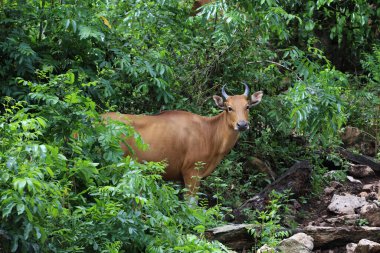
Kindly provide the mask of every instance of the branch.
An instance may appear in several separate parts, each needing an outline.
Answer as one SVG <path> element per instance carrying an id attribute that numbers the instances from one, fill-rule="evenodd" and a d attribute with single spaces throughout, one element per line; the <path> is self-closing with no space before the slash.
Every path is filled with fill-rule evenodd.
<path id="1" fill-rule="evenodd" d="M 269 63 L 274 64 L 277 66 L 281 67 L 285 69 L 293 72 L 293 70 L 280 63 L 268 60 L 265 60 L 264 62 Z M 263 61 L 258 61 L 256 62 L 248 62 L 247 64 L 259 63 L 263 63 L 263 62 Z M 302 80 L 297 74 L 296 77 L 299 81 L 303 81 Z"/>

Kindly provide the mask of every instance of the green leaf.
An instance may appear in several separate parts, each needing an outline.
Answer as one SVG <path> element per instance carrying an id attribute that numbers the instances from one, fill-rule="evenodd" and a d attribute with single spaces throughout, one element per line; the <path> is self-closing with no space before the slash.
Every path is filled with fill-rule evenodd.
<path id="1" fill-rule="evenodd" d="M 26 227 L 25 225 L 24 234 L 24 240 L 27 240 L 29 237 L 31 230 L 32 232 L 33 227 L 31 223 L 27 223 Z"/>
<path id="2" fill-rule="evenodd" d="M 19 203 L 19 205 L 18 203 L 16 207 L 18 215 L 22 214 L 23 212 L 24 214 L 25 209 L 25 205 L 21 203 Z"/>
<path id="3" fill-rule="evenodd" d="M 22 193 L 26 185 L 27 181 L 27 179 L 25 178 L 17 178 L 19 179 L 15 179 L 13 185 L 15 190 L 17 190 L 21 193 Z"/>
<path id="4" fill-rule="evenodd" d="M 3 212 L 2 217 L 4 218 L 9 216 L 12 211 L 13 207 L 17 204 L 15 203 L 11 202 L 13 203 L 9 203 L 4 209 L 3 207 L 2 214 Z"/>
<path id="5" fill-rule="evenodd" d="M 308 31 L 312 31 L 314 28 L 315 24 L 312 20 L 308 20 L 305 24 L 305 29 Z"/>

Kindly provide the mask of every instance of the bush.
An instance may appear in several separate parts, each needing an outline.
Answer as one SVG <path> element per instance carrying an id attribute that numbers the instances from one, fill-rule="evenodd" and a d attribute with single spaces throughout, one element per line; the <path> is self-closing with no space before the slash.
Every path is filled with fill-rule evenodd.
<path id="1" fill-rule="evenodd" d="M 190 252 L 188 247 L 202 251 L 225 250 L 220 244 L 207 242 L 201 237 L 195 237 L 198 233 L 202 234 L 206 228 L 220 222 L 221 214 L 218 206 L 208 210 L 201 207 L 192 207 L 178 198 L 178 191 L 170 184 L 163 182 L 160 175 L 164 169 L 164 163 L 152 163 L 140 164 L 129 157 L 121 158 L 120 135 L 135 137 L 138 144 L 143 147 L 142 141 L 131 127 L 112 122 L 105 125 L 100 122 L 93 101 L 82 94 L 78 87 L 90 84 L 72 82 L 72 72 L 66 74 L 49 77 L 47 83 L 20 82 L 31 90 L 28 102 L 17 102 L 7 97 L 6 112 L 1 118 L 0 129 L 2 136 L 0 158 L 1 179 L 0 186 L 1 191 L 0 206 L 2 221 L 0 226 L 3 236 L 3 242 L 8 243 L 10 252 L 140 252 L 146 250 L 152 252 L 168 252 L 175 249 L 179 252 Z"/>

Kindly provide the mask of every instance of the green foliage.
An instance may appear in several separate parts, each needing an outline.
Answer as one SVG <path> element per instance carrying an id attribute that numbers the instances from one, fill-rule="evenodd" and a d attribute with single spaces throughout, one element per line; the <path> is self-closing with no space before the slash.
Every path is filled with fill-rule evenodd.
<path id="1" fill-rule="evenodd" d="M 258 244 L 258 248 L 266 243 L 269 247 L 275 247 L 284 238 L 289 236 L 291 234 L 281 225 L 281 221 L 284 217 L 284 214 L 290 213 L 287 207 L 291 194 L 287 191 L 280 193 L 272 191 L 269 197 L 270 200 L 265 210 L 261 211 L 255 211 L 251 216 L 254 224 L 258 226 L 260 233 L 258 235 L 255 229 L 249 231 L 256 239 L 261 238 Z"/>
<path id="2" fill-rule="evenodd" d="M 233 151 L 222 161 L 222 163 L 217 167 L 219 168 L 202 183 L 202 190 L 210 193 L 211 199 L 217 203 L 223 203 L 223 205 L 230 206 L 235 208 L 241 205 L 244 200 L 254 196 L 261 189 L 266 185 L 272 181 L 269 176 L 261 172 L 254 171 L 252 167 L 237 161 L 242 160 L 241 155 Z"/>
<path id="3" fill-rule="evenodd" d="M 2 63 L 0 70 L 0 129 L 1 133 L 0 162 L 0 210 L 2 217 L 0 229 L 9 250 L 24 252 L 52 251 L 63 252 L 138 252 L 142 251 L 161 252 L 213 252 L 226 250 L 221 245 L 204 241 L 203 233 L 209 226 L 218 224 L 223 208 L 219 205 L 238 206 L 245 199 L 254 195 L 273 179 L 264 173 L 254 171 L 249 165 L 249 157 L 257 157 L 266 162 L 279 175 L 295 161 L 311 157 L 317 166 L 313 174 L 313 189 L 317 193 L 327 181 L 323 176 L 326 170 L 315 155 L 315 150 L 338 144 L 337 134 L 344 124 L 356 125 L 379 139 L 379 90 L 380 74 L 379 26 L 379 4 L 368 1 L 338 1 L 334 0 L 300 1 L 250 0 L 228 1 L 217 0 L 203 7 L 197 15 L 191 16 L 192 1 L 182 0 L 34 1 L 6 1 L 0 1 L 0 56 Z M 122 135 L 136 140 L 137 146 L 144 149 L 143 141 L 131 127 L 112 121 L 102 125 L 99 114 L 105 110 L 133 113 L 153 113 L 163 109 L 184 109 L 204 115 L 217 114 L 210 96 L 218 93 L 225 83 L 230 94 L 242 94 L 242 82 L 247 82 L 253 90 L 263 90 L 265 94 L 262 104 L 251 111 L 252 130 L 240 136 L 240 142 L 203 186 L 206 193 L 217 199 L 217 205 L 209 210 L 201 207 L 190 208 L 178 198 L 176 188 L 162 181 L 160 176 L 165 164 L 155 163 L 139 164 L 129 158 L 123 158 L 119 143 Z M 273 204 L 274 213 L 268 210 L 262 213 L 261 224 L 269 223 L 268 238 L 277 238 L 281 205 Z"/>
<path id="4" fill-rule="evenodd" d="M 349 121 L 350 123 L 364 129 L 369 133 L 373 135 L 379 140 L 380 138 L 379 134 L 380 124 L 380 78 L 379 74 L 380 68 L 380 44 L 373 46 L 373 51 L 365 55 L 364 59 L 361 62 L 365 71 L 365 73 L 357 78 L 364 80 L 360 82 L 356 81 L 349 99 L 351 99 Z"/>
<path id="5" fill-rule="evenodd" d="M 345 102 L 342 98 L 342 93 L 347 84 L 347 79 L 342 73 L 332 70 L 324 70 L 311 78 L 297 82 L 287 93 L 286 98 L 289 102 L 289 107 L 291 111 L 290 115 L 292 123 L 298 134 L 306 136 L 312 143 L 320 144 L 324 145 L 331 144 L 332 139 L 341 128 L 346 121 L 347 117 L 345 110 Z"/>
<path id="6" fill-rule="evenodd" d="M 178 198 L 178 190 L 162 182 L 161 175 L 165 165 L 161 163 L 152 163 L 140 164 L 129 157 L 121 158 L 120 135 L 135 138 L 139 146 L 144 147 L 142 141 L 132 128 L 115 122 L 100 123 L 93 101 L 81 93 L 78 87 L 87 87 L 90 83 L 75 83 L 72 72 L 63 75 L 47 77 L 47 83 L 34 83 L 20 80 L 20 84 L 27 85 L 31 91 L 29 95 L 30 102 L 17 102 L 7 97 L 5 114 L 1 117 L 0 128 L 2 137 L 0 150 L 1 188 L 0 205 L 2 221 L 0 228 L 9 240 L 11 252 L 140 252 L 144 250 L 154 249 L 157 244 L 165 253 L 182 245 L 182 252 L 190 252 L 188 248 L 202 251 L 206 250 L 223 252 L 223 248 L 220 244 L 206 242 L 204 238 L 190 233 L 202 233 L 208 226 L 217 224 L 221 216 L 218 206 L 207 210 L 201 207 L 192 208 Z"/>
<path id="7" fill-rule="evenodd" d="M 358 219 L 357 221 L 357 225 L 360 226 L 366 226 L 370 223 L 365 219 Z"/>

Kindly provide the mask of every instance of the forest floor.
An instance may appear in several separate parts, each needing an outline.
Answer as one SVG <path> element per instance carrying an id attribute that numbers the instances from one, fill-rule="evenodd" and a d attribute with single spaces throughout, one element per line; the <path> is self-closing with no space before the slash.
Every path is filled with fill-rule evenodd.
<path id="1" fill-rule="evenodd" d="M 345 214 L 338 214 L 329 210 L 329 206 L 331 203 L 334 195 L 338 195 L 342 196 L 349 195 L 366 198 L 365 199 L 370 202 L 375 199 L 380 200 L 380 193 L 379 189 L 380 183 L 380 175 L 379 173 L 361 178 L 355 178 L 355 182 L 348 180 L 341 182 L 333 181 L 324 189 L 323 193 L 310 199 L 307 203 L 303 204 L 299 208 L 300 211 L 296 213 L 296 221 L 301 229 L 309 226 L 324 227 L 328 226 L 338 228 L 356 227 L 367 226 L 371 226 L 365 218 L 360 213 L 360 208 L 355 208 L 355 214 L 351 215 Z M 346 248 L 347 244 L 333 242 L 320 247 L 314 247 L 313 252 L 320 253 L 344 253 L 348 252 Z M 355 239 L 347 237 L 343 241 L 354 243 L 358 243 Z M 372 186 L 372 190 L 368 190 L 368 186 Z M 374 196 L 368 193 L 376 193 L 376 195 Z"/>

